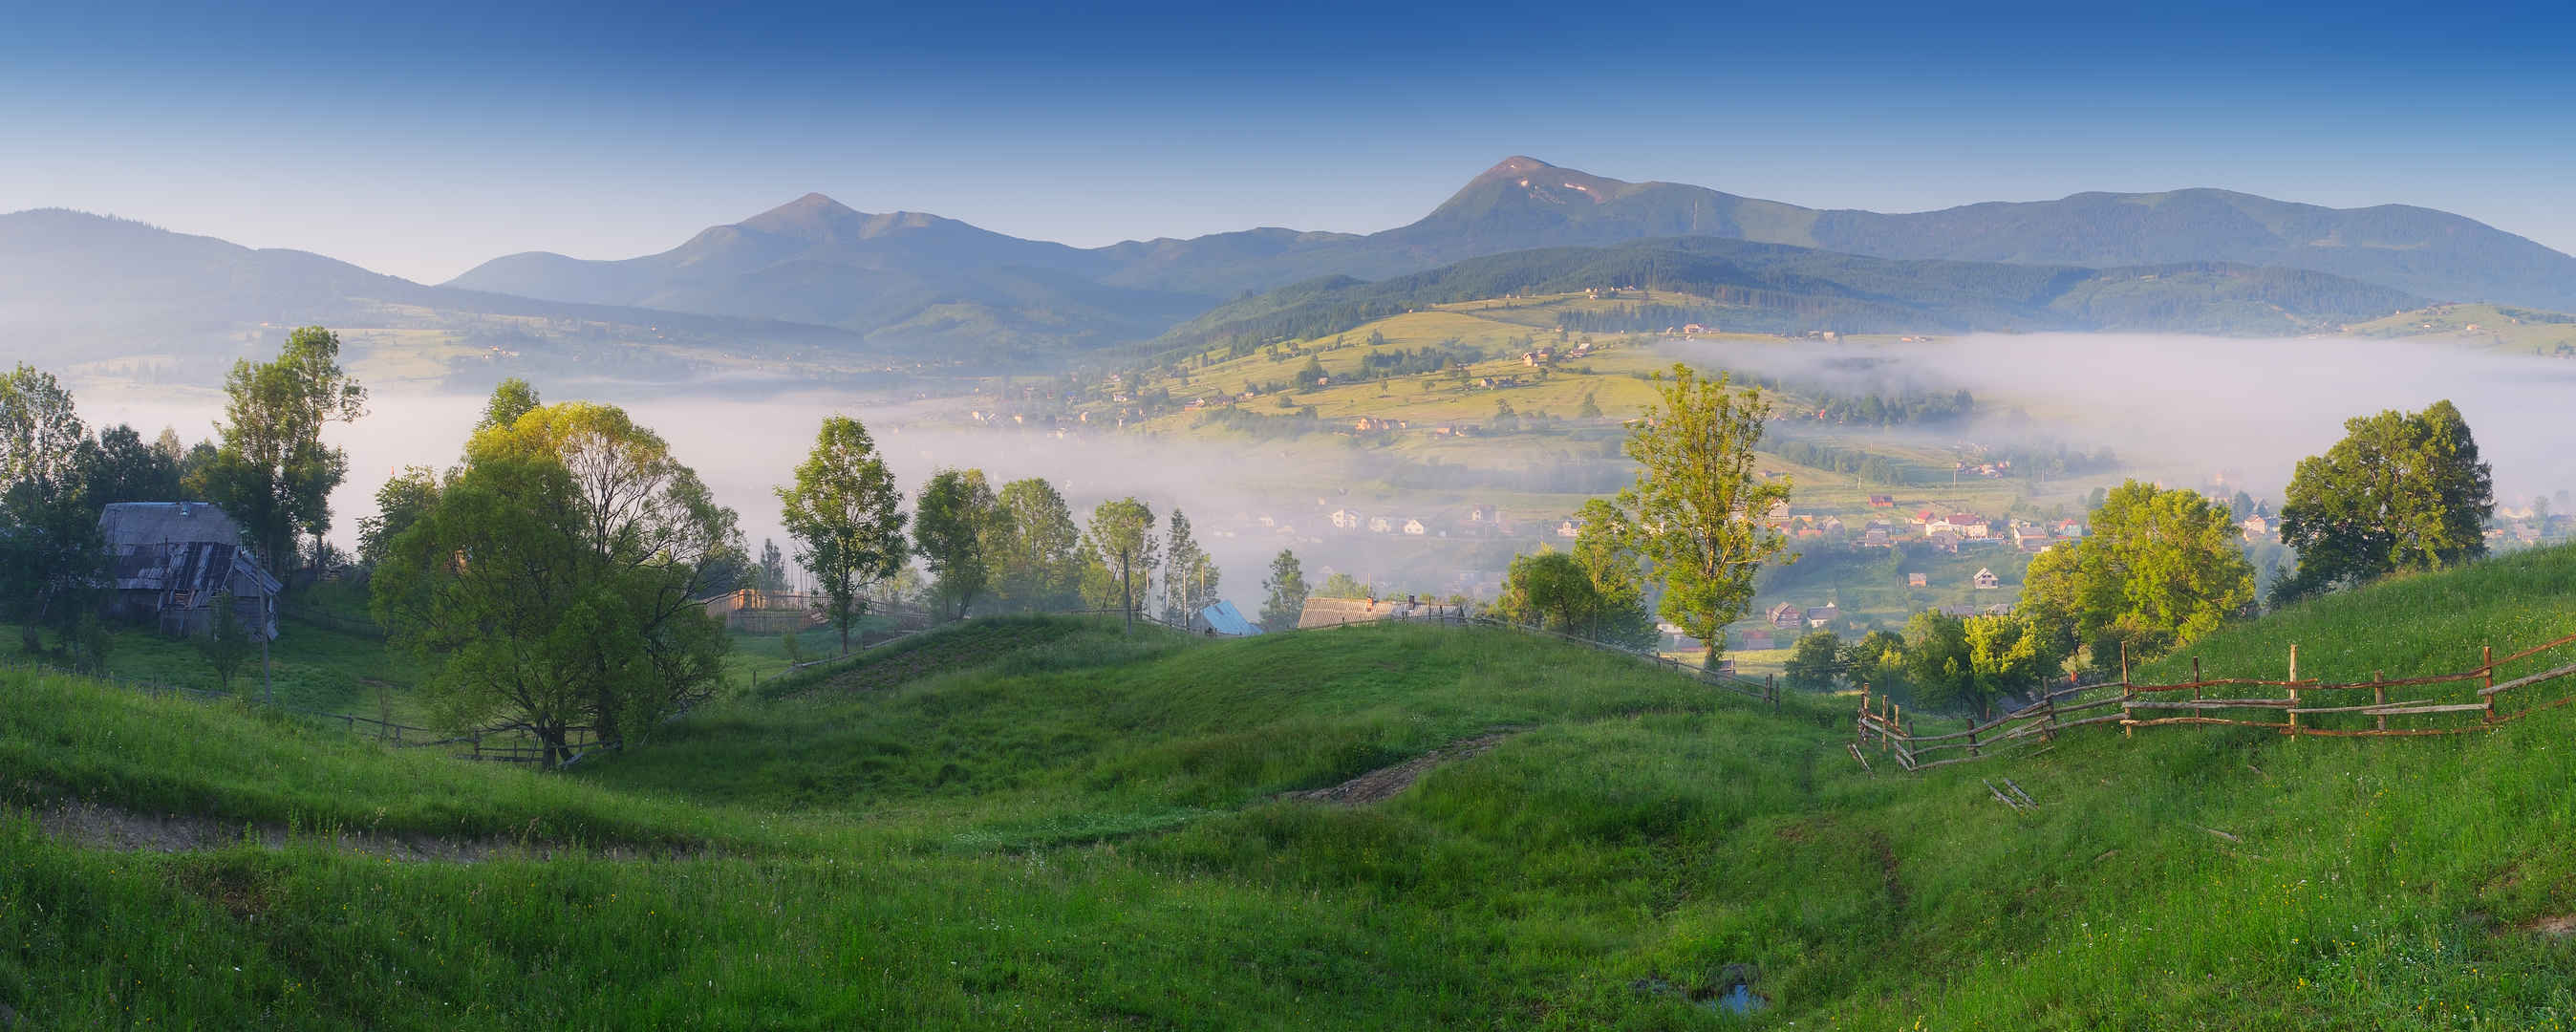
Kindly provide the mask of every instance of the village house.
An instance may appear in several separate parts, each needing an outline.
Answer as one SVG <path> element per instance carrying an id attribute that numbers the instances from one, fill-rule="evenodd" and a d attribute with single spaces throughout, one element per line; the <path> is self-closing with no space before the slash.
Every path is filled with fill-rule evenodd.
<path id="1" fill-rule="evenodd" d="M 1984 517 L 1970 513 L 1955 513 L 1926 522 L 1925 526 L 1927 535 L 1946 531 L 1964 539 L 1980 539 L 1988 537 L 1993 531 Z"/>
<path id="2" fill-rule="evenodd" d="M 1845 530 L 1845 524 L 1838 517 L 1828 516 L 1817 523 L 1818 528 L 1828 534 L 1842 534 Z"/>
<path id="3" fill-rule="evenodd" d="M 1880 494 L 1873 494 L 1868 497 L 1868 506 L 1874 508 L 1893 508 L 1895 503 L 1891 495 Z"/>
<path id="4" fill-rule="evenodd" d="M 1907 583 L 1909 588 L 1924 588 L 1928 586 L 1928 579 L 1926 574 L 1922 572 L 1912 572 L 1907 575 Z"/>
<path id="5" fill-rule="evenodd" d="M 237 620 L 261 640 L 275 640 L 278 630 L 275 598 L 283 586 L 242 546 L 239 526 L 217 506 L 200 502 L 136 502 L 105 505 L 98 522 L 109 558 L 110 612 L 123 619 L 151 624 L 169 636 L 194 636 L 209 633 L 217 622 L 213 604 L 220 593 L 228 593 Z"/>
<path id="6" fill-rule="evenodd" d="M 1345 508 L 1333 510 L 1329 515 L 1332 525 L 1338 529 L 1352 530 L 1358 529 L 1364 525 L 1364 517 L 1358 512 Z"/>
<path id="7" fill-rule="evenodd" d="M 1784 629 L 1796 629 L 1804 626 L 1804 611 L 1793 604 L 1784 602 L 1777 605 L 1768 611 L 1767 617 L 1774 627 Z"/>
<path id="8" fill-rule="evenodd" d="M 1862 548 L 1894 548 L 1894 543 L 1888 531 L 1884 529 L 1874 527 L 1865 531 L 1861 543 Z"/>
<path id="9" fill-rule="evenodd" d="M 1988 568 L 1981 568 L 1972 576 L 1972 586 L 1977 589 L 1995 589 L 2000 587 L 1999 577 Z"/>
<path id="10" fill-rule="evenodd" d="M 1409 518 L 1402 523 L 1402 533 L 1411 536 L 1423 536 L 1429 533 L 1429 526 L 1418 518 Z"/>
<path id="11" fill-rule="evenodd" d="M 1809 608 L 1804 613 L 1806 626 L 1810 628 L 1827 628 L 1833 626 L 1839 622 L 1841 614 L 1836 603 L 1829 602 L 1825 606 Z"/>
<path id="12" fill-rule="evenodd" d="M 1569 518 L 1559 521 L 1554 531 L 1559 538 L 1573 539 L 1580 536 L 1582 526 L 1579 521 Z"/>
<path id="13" fill-rule="evenodd" d="M 1767 650 L 1774 647 L 1772 631 L 1767 628 L 1755 628 L 1737 632 L 1735 648 L 1746 650 Z"/>
<path id="14" fill-rule="evenodd" d="M 1955 555 L 1959 552 L 1961 539 L 1955 532 L 1944 530 L 1928 533 L 1923 542 L 1932 551 Z"/>
<path id="15" fill-rule="evenodd" d="M 1396 523 L 1385 516 L 1376 516 L 1369 519 L 1368 528 L 1372 533 L 1385 534 L 1396 530 Z"/>
<path id="16" fill-rule="evenodd" d="M 2241 525 L 2244 539 L 2249 542 L 2259 542 L 2269 538 L 2271 531 L 2270 522 L 2261 514 L 2254 514 L 2246 518 Z"/>

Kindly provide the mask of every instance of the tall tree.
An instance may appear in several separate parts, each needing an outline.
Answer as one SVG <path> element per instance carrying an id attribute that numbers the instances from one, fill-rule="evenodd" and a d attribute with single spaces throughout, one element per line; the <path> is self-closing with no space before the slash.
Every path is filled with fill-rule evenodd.
<path id="1" fill-rule="evenodd" d="M 311 534 L 317 543 L 330 526 L 328 495 L 346 477 L 346 451 L 324 445 L 320 433 L 329 422 L 351 422 L 365 415 L 366 390 L 339 366 L 340 342 L 335 333 L 315 325 L 292 330 L 278 358 L 262 365 L 238 360 L 227 379 L 226 421 L 218 426 L 222 444 L 212 465 L 201 472 L 205 494 L 238 521 L 281 578 L 294 567 L 296 534 Z"/>
<path id="2" fill-rule="evenodd" d="M 1191 524 L 1181 510 L 1175 508 L 1168 521 L 1164 558 L 1164 614 L 1169 622 L 1185 625 L 1201 610 L 1214 603 L 1219 578 L 1217 569 L 1207 553 L 1194 539 Z"/>
<path id="3" fill-rule="evenodd" d="M 94 511 L 113 503 L 180 500 L 181 476 L 177 459 L 145 441 L 133 427 L 121 424 L 101 430 L 94 441 L 83 441 L 78 462 L 87 507 Z"/>
<path id="4" fill-rule="evenodd" d="M 2096 659 L 2124 645 L 2143 656 L 2188 643 L 2244 610 L 2254 599 L 2254 570 L 2245 557 L 2228 509 L 2189 489 L 2164 490 L 2133 480 L 2107 492 L 2102 505 L 2091 513 L 2085 537 L 2056 545 L 2033 559 L 2026 574 L 2021 609 L 2037 618 L 2043 628 L 2095 646 Z"/>
<path id="5" fill-rule="evenodd" d="M 1007 608 L 1020 611 L 1043 611 L 1069 607 L 1079 602 L 1084 559 L 1081 533 L 1065 500 L 1045 478 L 1027 478 L 1003 485 L 996 498 L 1001 515 L 997 525 L 1005 530 L 988 552 L 993 558 L 995 595 Z"/>
<path id="6" fill-rule="evenodd" d="M 1114 579 L 1126 621 L 1131 627 L 1140 602 L 1137 583 L 1141 576 L 1148 581 L 1158 562 L 1158 542 L 1154 533 L 1155 517 L 1149 507 L 1132 496 L 1102 503 L 1095 508 L 1087 533 L 1092 550 Z"/>
<path id="7" fill-rule="evenodd" d="M 1302 575 L 1301 563 L 1291 550 L 1283 549 L 1273 560 L 1268 577 L 1264 583 L 1266 599 L 1259 617 L 1264 630 L 1275 632 L 1293 629 L 1298 626 L 1309 589 Z"/>
<path id="8" fill-rule="evenodd" d="M 924 487 L 917 501 L 913 530 L 915 544 L 936 578 L 935 592 L 962 620 L 974 599 L 988 588 L 991 577 L 991 558 L 986 547 L 995 541 L 993 524 L 1004 517 L 996 496 L 980 469 L 938 471 Z"/>
<path id="9" fill-rule="evenodd" d="M 786 592 L 790 583 L 785 557 L 774 540 L 764 539 L 758 567 L 758 589 L 768 592 Z"/>
<path id="10" fill-rule="evenodd" d="M 538 393 L 526 380 L 516 377 L 507 377 L 497 384 L 476 427 L 477 431 L 512 425 L 522 416 L 541 407 L 542 402 Z"/>
<path id="11" fill-rule="evenodd" d="M 669 713 L 712 695 L 729 641 L 701 605 L 713 559 L 740 553 L 734 513 L 717 505 L 698 475 L 673 457 L 662 439 L 615 407 L 571 402 L 535 410 L 510 426 L 485 429 L 469 441 L 465 465 L 387 548 L 371 589 L 371 609 L 397 642 L 433 664 L 423 697 L 453 728 L 501 726 L 527 730 L 543 744 L 549 764 L 567 755 L 569 729 L 586 724 L 606 743 L 640 740 Z"/>
<path id="12" fill-rule="evenodd" d="M 1844 645 L 1839 635 L 1830 630 L 1816 630 L 1798 639 L 1782 669 L 1782 682 L 1793 688 L 1814 691 L 1830 690 L 1845 669 Z"/>
<path id="13" fill-rule="evenodd" d="M 359 520 L 358 550 L 361 563 L 371 569 L 386 557 L 393 542 L 417 522 L 420 516 L 436 503 L 440 486 L 438 475 L 428 467 L 413 465 L 390 478 L 376 491 L 377 514 Z"/>
<path id="14" fill-rule="evenodd" d="M 2276 604 L 2397 573 L 2440 569 L 2482 557 L 2487 552 L 2482 531 L 2496 504 L 2491 474 L 2456 406 L 2445 399 L 2416 414 L 2392 410 L 2346 422 L 2347 435 L 2324 455 L 2305 458 L 2298 465 L 2281 510 L 2281 538 L 2298 553 L 2297 573 L 2274 586 Z"/>
<path id="15" fill-rule="evenodd" d="M 1754 388 L 1730 389 L 1727 375 L 1704 381 L 1686 365 L 1676 363 L 1669 378 L 1656 377 L 1659 404 L 1632 428 L 1625 452 L 1640 465 L 1636 483 L 1619 494 L 1619 504 L 1637 529 L 1639 548 L 1664 583 L 1660 615 L 1706 643 L 1703 663 L 1714 670 L 1723 646 L 1725 625 L 1741 618 L 1752 597 L 1758 567 L 1783 553 L 1785 541 L 1758 522 L 1766 511 L 1789 498 L 1789 482 L 1771 483 L 1754 475 L 1754 453 L 1771 407 Z"/>
<path id="16" fill-rule="evenodd" d="M 29 652 L 39 648 L 39 628 L 52 627 L 69 637 L 97 584 L 105 561 L 97 527 L 98 512 L 85 503 L 82 454 L 88 442 L 71 394 L 51 375 L 22 364 L 0 380 L 0 612 L 21 626 L 22 644 Z"/>
<path id="17" fill-rule="evenodd" d="M 899 509 L 901 496 L 865 428 L 855 419 L 837 415 L 825 418 L 810 456 L 795 470 L 795 484 L 778 489 L 786 529 L 802 546 L 796 558 L 817 579 L 826 597 L 828 614 L 839 633 L 842 653 L 848 653 L 852 628 L 864 612 L 863 588 L 894 575 L 906 562 L 905 515 Z"/>

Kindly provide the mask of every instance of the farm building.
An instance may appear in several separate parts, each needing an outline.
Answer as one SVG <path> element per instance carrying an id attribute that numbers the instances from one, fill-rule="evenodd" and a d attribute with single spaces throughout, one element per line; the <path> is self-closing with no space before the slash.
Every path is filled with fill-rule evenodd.
<path id="1" fill-rule="evenodd" d="M 727 630 L 759 634 L 780 634 L 823 624 L 821 596 L 765 591 L 747 588 L 710 598 L 705 603 L 706 615 L 722 622 Z"/>
<path id="2" fill-rule="evenodd" d="M 98 523 L 109 554 L 110 611 L 120 618 L 156 626 L 165 634 L 183 636 L 207 634 L 215 625 L 214 601 L 219 594 L 229 592 L 238 621 L 263 641 L 277 637 L 276 596 L 283 586 L 242 546 L 239 526 L 217 506 L 198 502 L 137 502 L 106 505 Z"/>
<path id="3" fill-rule="evenodd" d="M 1994 589 L 2000 587 L 1999 577 L 1987 568 L 1980 568 L 1973 576 L 1972 581 L 1973 587 L 1977 589 Z"/>
<path id="4" fill-rule="evenodd" d="M 1251 636 L 1263 633 L 1262 629 L 1244 616 L 1231 602 L 1221 600 L 1212 605 L 1204 608 L 1198 614 L 1197 627 L 1219 635 L 1234 636 Z"/>
<path id="5" fill-rule="evenodd" d="M 1305 602 L 1298 625 L 1299 629 L 1311 629 L 1396 619 L 1464 619 L 1464 607 L 1412 599 L 1334 598 L 1309 597 Z"/>

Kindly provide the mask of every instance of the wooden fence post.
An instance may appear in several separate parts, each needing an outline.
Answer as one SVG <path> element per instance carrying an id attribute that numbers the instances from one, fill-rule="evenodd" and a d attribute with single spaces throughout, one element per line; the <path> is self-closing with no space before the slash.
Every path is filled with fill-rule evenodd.
<path id="1" fill-rule="evenodd" d="M 2121 698 L 2122 733 L 2125 738 L 2133 735 L 2133 713 L 2130 704 L 2134 697 L 2134 691 L 2130 683 L 2128 651 L 2124 638 L 2120 644 Z"/>
<path id="2" fill-rule="evenodd" d="M 2295 736 L 2300 733 L 2300 716 L 2296 711 L 2300 701 L 2297 669 L 2298 645 L 2294 643 L 2290 647 L 2289 660 L 2288 697 L 2290 705 L 2285 712 L 2287 719 L 2286 733 Z"/>
<path id="3" fill-rule="evenodd" d="M 2385 705 L 2385 688 L 2379 684 L 2383 679 L 2382 672 L 2374 670 L 2373 675 L 2373 681 L 2374 705 Z M 2387 718 L 2385 714 L 2380 714 L 2375 717 L 2375 729 L 2381 731 L 2388 730 Z"/>
<path id="4" fill-rule="evenodd" d="M 1776 685 L 1776 675 L 1766 674 L 1765 683 L 1765 695 L 1775 713 L 1779 711 L 1780 701 Z"/>
<path id="5" fill-rule="evenodd" d="M 2201 683 L 2203 679 L 2200 657 L 2195 654 L 2192 658 L 2193 699 L 2197 702 L 2204 697 Z"/>
<path id="6" fill-rule="evenodd" d="M 2482 723 L 2492 725 L 2495 721 L 2495 696 L 2484 690 L 2493 688 L 2494 680 L 2492 646 L 2482 646 L 2482 667 L 2481 700 L 2483 704 Z"/>

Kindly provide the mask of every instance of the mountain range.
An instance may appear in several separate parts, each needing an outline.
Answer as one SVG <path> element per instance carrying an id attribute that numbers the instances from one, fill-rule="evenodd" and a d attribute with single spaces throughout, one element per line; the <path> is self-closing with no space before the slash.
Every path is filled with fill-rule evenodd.
<path id="1" fill-rule="evenodd" d="M 2403 205 L 2339 210 L 2205 188 L 2154 194 L 2084 193 L 2049 202 L 1989 203 L 1915 214 L 1812 209 L 1681 184 L 1625 182 L 1514 156 L 1487 170 L 1414 224 L 1367 235 L 1264 229 L 1082 249 L 1014 238 L 932 215 L 860 213 L 816 193 L 738 224 L 710 228 L 670 252 L 620 261 L 584 261 L 551 254 L 517 254 L 476 267 L 448 285 L 501 293 L 731 315 L 761 315 L 834 325 L 890 344 L 954 333 L 1080 347 L 1150 335 L 1230 298 L 1334 274 L 1372 281 L 1523 249 L 1704 236 L 1881 258 L 2111 268 L 2209 262 L 2323 272 L 2421 297 L 2576 309 L 2576 258 L 2457 215 Z"/>
<path id="2" fill-rule="evenodd" d="M 69 343 L 107 333 L 181 341 L 243 324 L 321 322 L 403 315 L 538 317 L 634 328 L 637 340 L 681 332 L 754 349 L 812 348 L 1001 365 L 1051 362 L 1111 345 L 1152 341 L 1187 325 L 1202 333 L 1215 310 L 1270 291 L 1342 277 L 1376 282 L 1515 251 L 1699 238 L 1829 252 L 1808 261 L 1853 297 L 1803 309 L 1821 330 L 1860 313 L 1858 294 L 1904 296 L 1958 278 L 2002 284 L 2022 274 L 1946 271 L 1932 265 L 1855 265 L 1835 257 L 2038 266 L 2040 279 L 2161 266 L 2194 266 L 2202 271 L 2142 291 L 2119 273 L 2085 287 L 2164 312 L 2152 323 L 2251 334 L 2326 319 L 2365 299 L 2437 298 L 2576 310 L 2576 258 L 2460 216 L 2402 205 L 2339 210 L 2202 188 L 2154 194 L 2085 193 L 2047 202 L 1995 202 L 1914 214 L 1812 209 L 1669 182 L 1630 183 L 1514 156 L 1480 174 L 1417 222 L 1370 234 L 1263 229 L 1082 248 L 1012 237 L 932 214 L 861 212 L 814 193 L 741 222 L 711 227 L 666 252 L 610 262 L 531 252 L 495 259 L 433 288 L 304 252 L 257 249 L 54 209 L 0 216 L 0 330 L 33 344 Z M 1868 318 L 1910 311 L 1930 328 L 2009 329 L 2041 324 L 2137 325 L 2135 317 L 2072 316 L 2068 297 L 1944 301 L 1936 291 Z M 1711 244 L 1661 248 L 1735 262 L 1756 279 L 1795 265 L 1779 252 L 1724 251 Z M 2268 290 L 2318 304 L 2278 311 L 2247 300 Z M 2355 282 L 2349 287 L 2301 278 L 2316 273 Z"/>

